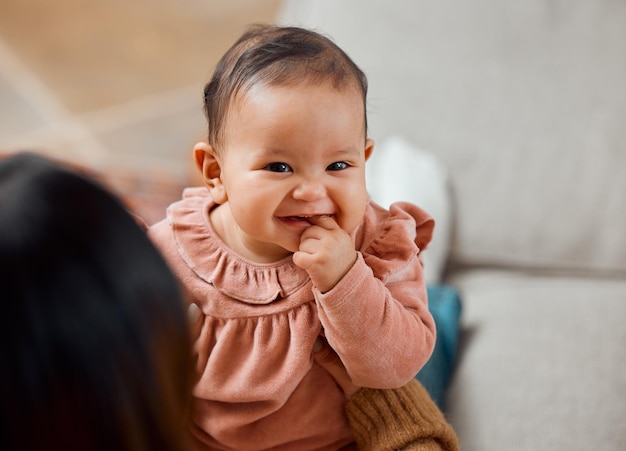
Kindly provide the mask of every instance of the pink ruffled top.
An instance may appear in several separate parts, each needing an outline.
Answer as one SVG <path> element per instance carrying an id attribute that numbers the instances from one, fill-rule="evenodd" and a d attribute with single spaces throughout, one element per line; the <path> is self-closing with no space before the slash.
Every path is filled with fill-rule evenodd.
<path id="1" fill-rule="evenodd" d="M 181 281 L 190 301 L 197 303 L 204 315 L 202 330 L 194 345 L 199 357 L 197 363 L 199 378 L 194 390 L 195 400 L 192 429 L 197 449 L 339 449 L 353 443 L 344 411 L 345 400 L 360 387 L 391 388 L 401 386 L 415 376 L 431 354 L 435 338 L 435 324 L 429 312 L 419 252 L 430 240 L 434 223 L 424 211 L 408 203 L 393 204 L 388 211 L 370 202 L 361 224 L 352 235 L 360 255 L 352 268 L 332 290 L 322 294 L 313 287 L 306 272 L 295 265 L 290 257 L 271 264 L 256 264 L 237 255 L 218 238 L 209 219 L 209 212 L 215 205 L 205 188 L 187 188 L 181 200 L 169 206 L 167 218 L 151 227 L 149 233 Z"/>

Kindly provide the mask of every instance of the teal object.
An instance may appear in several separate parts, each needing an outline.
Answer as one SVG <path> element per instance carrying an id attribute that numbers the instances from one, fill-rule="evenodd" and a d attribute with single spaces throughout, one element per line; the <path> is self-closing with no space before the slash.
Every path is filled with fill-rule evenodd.
<path id="1" fill-rule="evenodd" d="M 435 321 L 437 330 L 435 347 L 429 360 L 416 376 L 426 389 L 440 409 L 444 409 L 446 390 L 449 383 L 456 359 L 459 335 L 459 330 L 462 307 L 460 296 L 457 290 L 448 285 L 427 285 L 429 304 L 429 309 Z"/>

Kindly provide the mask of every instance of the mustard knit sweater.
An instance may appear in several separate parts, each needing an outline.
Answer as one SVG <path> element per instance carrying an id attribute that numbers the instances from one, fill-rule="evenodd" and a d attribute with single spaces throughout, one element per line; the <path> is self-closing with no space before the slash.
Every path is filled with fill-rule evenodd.
<path id="1" fill-rule="evenodd" d="M 431 399 L 428 393 L 416 379 L 398 389 L 381 390 L 365 388 L 360 390 L 347 401 L 346 410 L 350 427 L 359 449 L 374 451 L 400 450 L 431 451 L 456 451 L 460 449 L 456 435 L 440 410 Z"/>

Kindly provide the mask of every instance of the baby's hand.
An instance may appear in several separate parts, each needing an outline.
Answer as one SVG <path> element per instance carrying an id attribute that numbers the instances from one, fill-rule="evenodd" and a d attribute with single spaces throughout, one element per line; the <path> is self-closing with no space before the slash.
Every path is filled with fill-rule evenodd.
<path id="1" fill-rule="evenodd" d="M 318 216 L 309 218 L 313 225 L 305 230 L 301 237 L 299 250 L 293 254 L 293 260 L 296 265 L 306 270 L 316 288 L 322 292 L 331 290 L 349 270 L 357 259 L 357 253 L 351 238 L 344 230 L 340 228 L 333 218 L 326 216 Z"/>

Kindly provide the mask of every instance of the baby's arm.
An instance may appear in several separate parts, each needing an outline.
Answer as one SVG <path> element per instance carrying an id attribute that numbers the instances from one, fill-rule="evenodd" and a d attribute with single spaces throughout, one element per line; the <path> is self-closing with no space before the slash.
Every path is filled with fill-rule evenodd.
<path id="1" fill-rule="evenodd" d="M 321 320 L 329 343 L 339 355 L 354 383 L 358 385 L 376 388 L 391 388 L 402 385 L 413 377 L 424 364 L 434 348 L 435 330 L 434 320 L 428 310 L 425 284 L 423 280 L 422 266 L 417 254 L 404 263 L 404 267 L 387 277 L 385 283 L 376 277 L 356 250 L 350 236 L 339 227 L 331 217 L 312 218 L 313 225 L 302 236 L 300 250 L 294 254 L 294 262 L 308 272 L 313 282 Z"/>
<path id="2" fill-rule="evenodd" d="M 374 276 L 360 254 L 355 264 L 342 280 L 328 293 L 315 293 L 320 317 L 329 344 L 338 354 L 354 384 L 365 387 L 378 388 L 396 388 L 410 380 L 426 362 L 433 350 L 435 339 L 435 324 L 427 306 L 426 290 L 421 275 L 421 264 L 416 256 L 405 268 L 389 277 L 386 284 Z"/>

